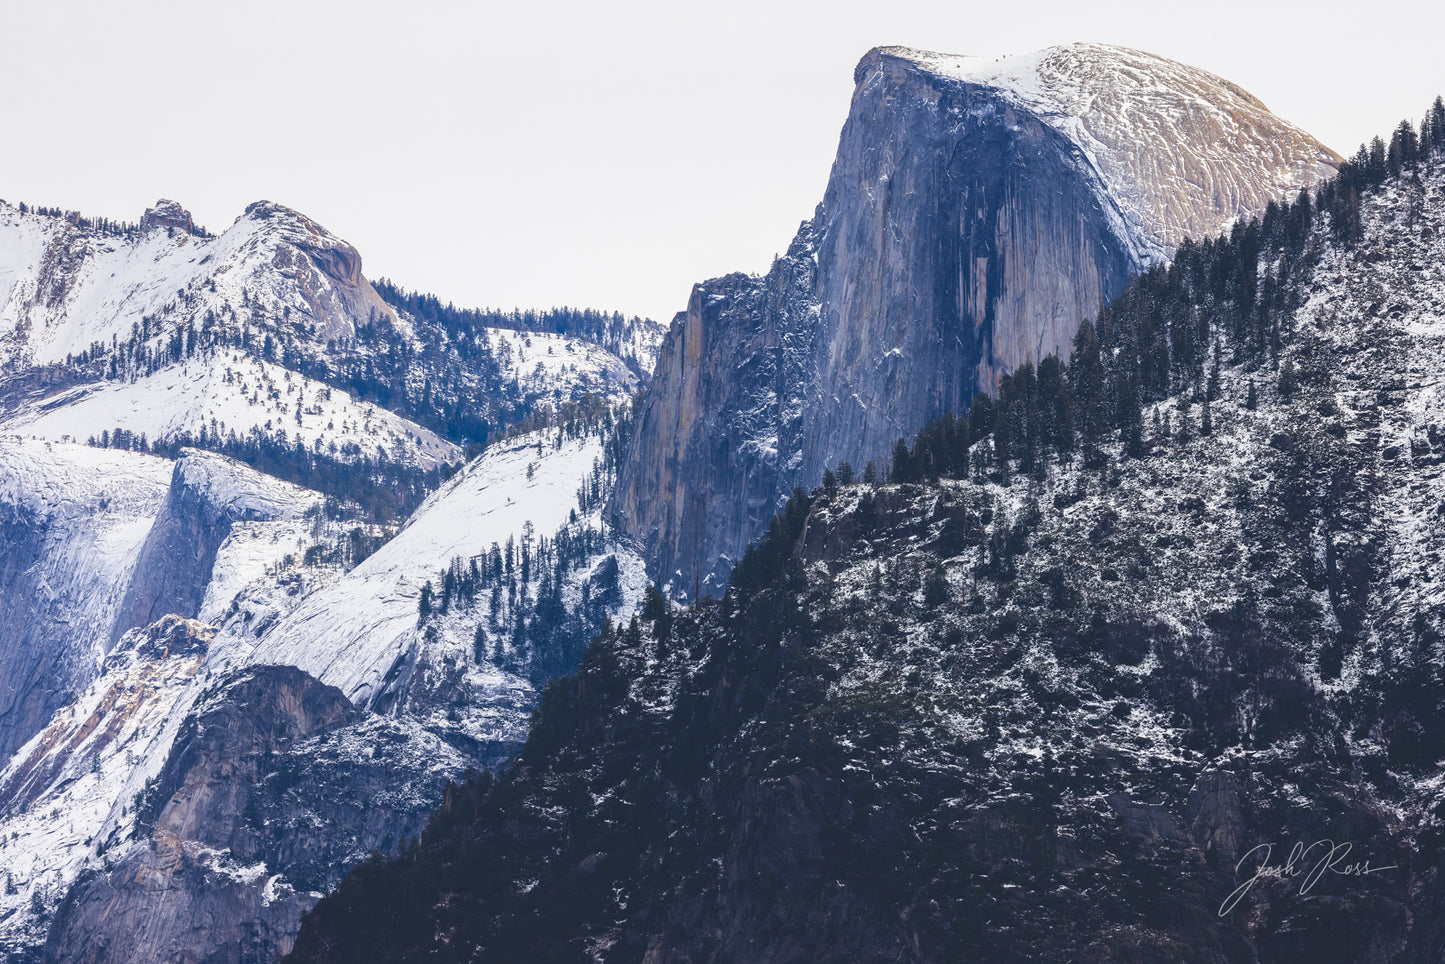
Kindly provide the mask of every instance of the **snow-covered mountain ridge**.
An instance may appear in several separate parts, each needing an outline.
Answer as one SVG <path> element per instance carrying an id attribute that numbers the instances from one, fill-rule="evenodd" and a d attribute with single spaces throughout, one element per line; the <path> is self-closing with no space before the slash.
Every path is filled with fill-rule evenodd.
<path id="1" fill-rule="evenodd" d="M 543 601 L 574 637 L 605 614 L 619 615 L 641 595 L 642 563 L 604 535 L 598 504 L 611 477 L 608 433 L 649 370 L 660 329 L 650 322 L 592 311 L 490 312 L 463 310 L 383 285 L 391 304 L 364 277 L 358 251 L 297 211 L 260 201 L 217 236 L 199 230 L 179 203 L 162 201 L 131 226 L 0 203 L 0 431 L 0 781 L 0 833 L 20 852 L 0 897 L 0 947 L 30 956 L 52 931 L 62 947 L 162 959 L 184 944 L 201 956 L 233 952 L 269 961 L 295 930 L 300 913 L 351 864 L 416 832 L 449 778 L 499 762 L 523 735 L 540 674 L 569 666 L 583 641 L 531 638 L 527 624 Z M 505 544 L 511 592 L 420 617 L 419 597 L 457 558 L 479 559 Z M 396 543 L 385 546 L 404 516 L 484 442 L 491 446 L 412 516 Z M 204 720 L 225 719 L 236 745 L 206 744 Z M 160 943 L 143 949 L 127 941 L 138 919 Z M 314 798 L 291 788 L 300 773 L 315 774 Z M 356 798 L 356 810 L 327 806 L 326 796 Z M 584 510 L 577 493 L 603 483 Z"/>
<path id="2" fill-rule="evenodd" d="M 131 336 L 144 319 L 178 318 L 200 322 L 208 311 L 221 318 L 243 307 L 255 309 L 239 319 L 241 324 L 293 319 L 320 341 L 354 336 L 357 321 L 390 311 L 360 275 L 360 258 L 356 250 L 301 214 L 268 202 L 257 202 L 218 237 L 203 238 L 145 219 L 152 225 L 131 238 L 86 230 L 68 220 L 22 212 L 9 204 L 0 207 L 0 366 L 12 369 L 58 362 L 98 345 L 106 347 Z"/>
<path id="3" fill-rule="evenodd" d="M 446 781 L 471 768 L 496 765 L 525 735 L 538 665 L 554 659 L 548 638 L 526 632 L 545 601 L 555 599 L 578 620 L 589 605 L 616 619 L 635 609 L 646 581 L 642 560 L 603 534 L 597 494 L 582 512 L 578 493 L 599 477 L 607 443 L 596 435 L 566 437 L 560 428 L 497 443 L 433 494 L 394 537 L 358 565 L 342 561 L 364 531 L 352 521 L 328 521 L 319 495 L 253 472 L 213 453 L 191 451 L 178 461 L 72 444 L 19 439 L 2 453 L 21 466 L 4 490 L 27 519 L 49 511 L 50 556 L 75 560 L 87 535 L 113 523 L 82 523 L 102 500 L 130 530 L 129 540 L 106 551 L 109 570 L 89 560 L 75 574 L 96 591 L 112 578 L 103 615 L 114 621 L 180 598 L 205 622 L 166 615 L 105 647 L 106 624 L 84 638 L 52 631 L 32 647 L 76 668 L 72 687 L 54 693 L 53 708 L 0 772 L 0 835 L 27 857 L 10 865 L 13 889 L 0 897 L 0 947 L 19 952 L 45 940 L 47 924 L 67 942 L 107 943 L 130 923 L 145 920 L 163 949 L 180 941 L 207 953 L 251 929 L 263 959 L 288 942 L 302 912 L 353 863 L 418 831 Z M 253 735 L 279 755 L 269 770 L 216 770 L 220 757 L 164 793 L 181 792 L 187 808 L 208 808 L 233 837 L 186 822 L 184 832 L 159 820 L 168 768 L 194 765 L 184 734 L 198 715 L 221 713 L 240 727 L 250 701 L 281 699 L 272 688 L 324 701 L 340 715 L 299 726 L 311 736 L 294 744 L 279 742 L 292 725 L 279 718 L 276 733 Z M 509 592 L 498 591 L 421 618 L 419 601 L 428 582 L 442 599 L 445 569 L 454 560 L 489 562 L 500 546 L 528 557 Z M 363 812 L 332 811 L 321 797 L 288 789 L 305 774 L 323 774 L 314 793 L 362 794 L 372 802 Z M 191 912 L 217 921 L 215 932 L 188 930 Z M 175 583 L 164 572 L 190 567 L 210 574 Z M 549 549 L 544 573 L 541 544 L 560 541 L 581 549 Z M 93 491 L 68 484 L 71 475 L 86 475 Z M 149 489 L 127 479 L 148 468 Z M 136 878 L 158 883 L 159 890 L 131 886 Z M 62 824 L 47 816 L 53 811 L 73 815 Z M 266 823 L 271 813 L 284 813 L 287 823 Z M 68 606 L 86 606 L 88 589 Z"/>
<path id="4" fill-rule="evenodd" d="M 175 202 L 161 201 L 134 227 L 119 229 L 0 203 L 0 427 L 48 438 L 97 439 L 121 429 L 127 446 L 196 444 L 259 463 L 304 443 L 313 460 L 347 463 L 370 460 L 424 472 L 460 462 L 464 445 L 485 442 L 531 417 L 592 400 L 614 405 L 630 398 L 650 369 L 658 326 L 585 311 L 572 313 L 598 330 L 562 334 L 479 325 L 476 320 L 525 316 L 449 310 L 436 318 L 416 317 L 389 304 L 362 274 L 360 253 L 306 216 L 272 202 L 256 202 L 218 237 L 191 233 L 189 217 Z M 414 296 L 415 304 L 428 306 L 436 300 Z"/>

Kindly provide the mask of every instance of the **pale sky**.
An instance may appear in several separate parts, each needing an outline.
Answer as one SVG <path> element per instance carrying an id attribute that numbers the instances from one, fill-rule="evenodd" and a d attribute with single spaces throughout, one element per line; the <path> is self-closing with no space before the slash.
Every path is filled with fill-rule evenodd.
<path id="1" fill-rule="evenodd" d="M 1344 155 L 1407 116 L 1416 122 L 1445 84 L 1445 14 L 1437 3 L 1384 6 L 1255 2 L 1056 2 L 978 3 L 739 0 L 707 7 L 671 2 L 391 3 L 290 0 L 286 2 L 0 0 L 0 197 L 133 221 L 160 196 L 179 200 L 211 231 L 223 231 L 250 201 L 266 198 L 303 211 L 358 247 L 367 273 L 468 306 L 588 306 L 670 320 L 696 281 L 737 270 L 763 270 L 821 198 L 850 98 L 854 65 L 872 45 L 900 44 L 954 53 L 998 55 L 1074 41 L 1115 43 L 1149 51 L 1226 76 Z"/>

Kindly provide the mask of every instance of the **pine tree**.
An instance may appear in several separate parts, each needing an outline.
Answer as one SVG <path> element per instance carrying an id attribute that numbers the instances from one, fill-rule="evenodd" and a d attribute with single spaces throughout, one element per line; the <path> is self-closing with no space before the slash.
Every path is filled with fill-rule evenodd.
<path id="1" fill-rule="evenodd" d="M 993 432 L 993 444 L 994 466 L 999 475 L 1001 483 L 1007 485 L 1010 478 L 1010 462 L 1012 455 L 1011 422 L 1009 406 L 1001 396 L 995 408 L 995 420 Z"/>
<path id="2" fill-rule="evenodd" d="M 1102 441 L 1105 428 L 1104 419 L 1104 374 L 1095 327 L 1086 319 L 1076 333 L 1068 369 L 1069 381 L 1086 465 L 1091 465 L 1098 460 L 1098 448 Z"/>
<path id="3" fill-rule="evenodd" d="M 1062 361 L 1056 354 L 1050 354 L 1041 361 L 1038 372 L 1038 391 L 1041 427 L 1041 447 L 1065 457 L 1073 448 L 1073 420 L 1072 403 Z"/>
<path id="4" fill-rule="evenodd" d="M 1287 359 L 1280 368 L 1278 379 L 1278 388 L 1282 396 L 1287 400 L 1292 397 L 1297 388 L 1297 373 L 1292 359 Z"/>
<path id="5" fill-rule="evenodd" d="M 893 452 L 892 470 L 890 478 L 894 483 L 907 483 L 916 481 L 913 463 L 906 441 L 900 438 L 895 444 Z"/>
<path id="6" fill-rule="evenodd" d="M 1221 394 L 1221 346 L 1217 339 L 1214 343 L 1212 364 L 1207 386 L 1206 399 L 1211 401 L 1219 398 Z"/>

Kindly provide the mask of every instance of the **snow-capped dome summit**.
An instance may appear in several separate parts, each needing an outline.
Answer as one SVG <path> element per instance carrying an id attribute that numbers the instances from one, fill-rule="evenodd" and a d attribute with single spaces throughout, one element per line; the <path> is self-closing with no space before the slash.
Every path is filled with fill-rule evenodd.
<path id="1" fill-rule="evenodd" d="M 1235 84 L 1206 71 L 1138 50 L 1102 44 L 1079 43 L 997 58 L 945 54 L 895 46 L 875 48 L 859 63 L 858 74 L 886 59 L 905 61 L 935 75 L 996 90 L 1004 100 L 1036 116 L 1076 144 L 1102 178 L 1145 262 L 1166 258 L 1184 238 L 1212 235 L 1238 216 L 1262 212 L 1268 202 L 1313 184 L 1334 172 L 1342 158 L 1304 131 L 1275 115 L 1258 99 Z"/>

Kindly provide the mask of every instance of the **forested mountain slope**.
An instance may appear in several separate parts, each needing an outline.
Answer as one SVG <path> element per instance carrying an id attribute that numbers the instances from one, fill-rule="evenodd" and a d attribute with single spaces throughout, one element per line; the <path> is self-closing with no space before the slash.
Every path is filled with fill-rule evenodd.
<path id="1" fill-rule="evenodd" d="M 577 675 L 551 686 L 516 766 L 452 791 L 419 843 L 396 859 L 363 865 L 306 919 L 291 960 L 649 960 L 1437 961 L 1445 944 L 1442 812 L 1445 750 L 1441 552 L 1445 550 L 1445 106 L 1437 101 L 1420 136 L 1410 127 L 1358 155 L 1334 181 L 1145 275 L 1077 336 L 1068 360 L 1019 367 L 966 419 L 941 418 L 895 450 L 888 482 L 861 481 L 846 465 L 794 499 L 734 569 L 725 596 L 679 612 L 654 595 L 640 619 L 595 643 Z M 1316 880 L 1251 878 L 1263 865 L 1281 866 L 1297 842 L 1323 867 Z"/>

